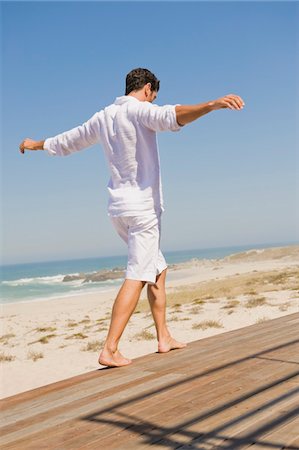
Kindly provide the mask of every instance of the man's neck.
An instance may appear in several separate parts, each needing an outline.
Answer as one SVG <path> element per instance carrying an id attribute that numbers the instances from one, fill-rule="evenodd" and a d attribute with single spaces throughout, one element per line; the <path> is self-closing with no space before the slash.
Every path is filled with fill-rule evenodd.
<path id="1" fill-rule="evenodd" d="M 143 92 L 141 91 L 136 91 L 138 92 L 133 92 L 127 95 L 133 97 L 139 100 L 140 101 L 146 101 L 146 98 Z"/>

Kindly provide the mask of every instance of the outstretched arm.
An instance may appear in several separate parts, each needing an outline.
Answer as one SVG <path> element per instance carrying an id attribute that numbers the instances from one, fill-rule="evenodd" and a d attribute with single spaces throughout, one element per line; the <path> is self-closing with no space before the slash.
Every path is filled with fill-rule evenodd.
<path id="1" fill-rule="evenodd" d="M 204 103 L 193 105 L 177 105 L 175 108 L 176 116 L 178 124 L 182 126 L 189 123 L 210 112 L 218 109 L 227 108 L 239 110 L 243 108 L 245 104 L 241 97 L 234 94 L 230 94 L 216 100 Z"/>
<path id="2" fill-rule="evenodd" d="M 32 150 L 47 150 L 49 155 L 66 156 L 73 153 L 100 142 L 100 123 L 99 116 L 102 112 L 101 111 L 94 114 L 90 119 L 79 126 L 55 136 L 41 141 L 35 141 L 29 138 L 23 140 L 19 147 L 21 153 L 25 153 L 25 149 Z"/>

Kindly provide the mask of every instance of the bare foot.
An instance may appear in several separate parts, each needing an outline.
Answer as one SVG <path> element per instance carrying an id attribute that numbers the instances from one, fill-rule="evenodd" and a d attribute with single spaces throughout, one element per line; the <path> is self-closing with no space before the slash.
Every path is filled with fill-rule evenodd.
<path id="1" fill-rule="evenodd" d="M 176 349 L 180 349 L 186 347 L 187 345 L 186 343 L 182 343 L 177 341 L 173 338 L 170 336 L 158 342 L 158 352 L 161 353 L 168 352 L 171 350 Z"/>
<path id="2" fill-rule="evenodd" d="M 98 360 L 99 364 L 110 367 L 119 367 L 131 364 L 133 360 L 124 357 L 117 349 L 114 353 L 108 350 L 103 350 L 100 355 Z"/>

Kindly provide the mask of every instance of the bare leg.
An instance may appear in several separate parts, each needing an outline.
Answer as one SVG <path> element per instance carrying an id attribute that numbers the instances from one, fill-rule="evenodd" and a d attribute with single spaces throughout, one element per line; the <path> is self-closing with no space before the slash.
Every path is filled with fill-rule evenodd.
<path id="1" fill-rule="evenodd" d="M 186 347 L 186 343 L 181 343 L 172 338 L 166 324 L 166 299 L 165 284 L 166 274 L 167 268 L 161 274 L 157 276 L 156 283 L 155 285 L 148 284 L 147 289 L 148 298 L 150 305 L 155 324 L 157 334 L 158 344 L 158 352 L 167 352 L 173 349 L 176 349 Z"/>
<path id="2" fill-rule="evenodd" d="M 118 350 L 118 344 L 124 330 L 130 318 L 136 307 L 142 290 L 145 284 L 145 282 L 134 280 L 126 279 L 119 291 L 113 306 L 110 325 L 107 337 L 102 351 L 100 354 L 98 362 L 103 365 L 112 367 L 128 365 L 133 361 L 124 357 Z"/>

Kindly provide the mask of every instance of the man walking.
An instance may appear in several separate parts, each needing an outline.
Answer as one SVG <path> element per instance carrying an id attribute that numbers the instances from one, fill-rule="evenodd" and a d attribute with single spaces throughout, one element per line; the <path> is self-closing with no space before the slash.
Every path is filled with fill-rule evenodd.
<path id="1" fill-rule="evenodd" d="M 166 304 L 165 283 L 167 264 L 160 249 L 161 215 L 164 210 L 158 147 L 156 139 L 156 131 L 178 131 L 185 125 L 212 111 L 224 108 L 239 110 L 243 108 L 244 102 L 238 95 L 231 94 L 209 102 L 193 105 L 169 105 L 159 106 L 153 104 L 159 90 L 159 80 L 147 69 L 139 68 L 131 71 L 126 77 L 126 91 L 124 96 L 117 97 L 114 103 L 95 113 L 91 118 L 81 125 L 51 138 L 40 141 L 25 138 L 19 147 L 22 154 L 26 150 L 45 150 L 51 156 L 66 156 L 97 143 L 102 143 L 110 171 L 108 213 L 117 232 L 128 245 L 128 258 L 125 279 L 114 302 L 109 331 L 103 348 L 99 357 L 99 363 L 111 367 L 129 365 L 132 361 L 121 354 L 118 349 L 119 341 L 128 322 L 137 305 L 143 287 L 147 284 L 147 294 L 156 329 L 158 344 L 158 352 L 167 352 L 173 349 L 183 348 L 187 345 L 177 341 L 171 336 L 166 323 Z"/>

